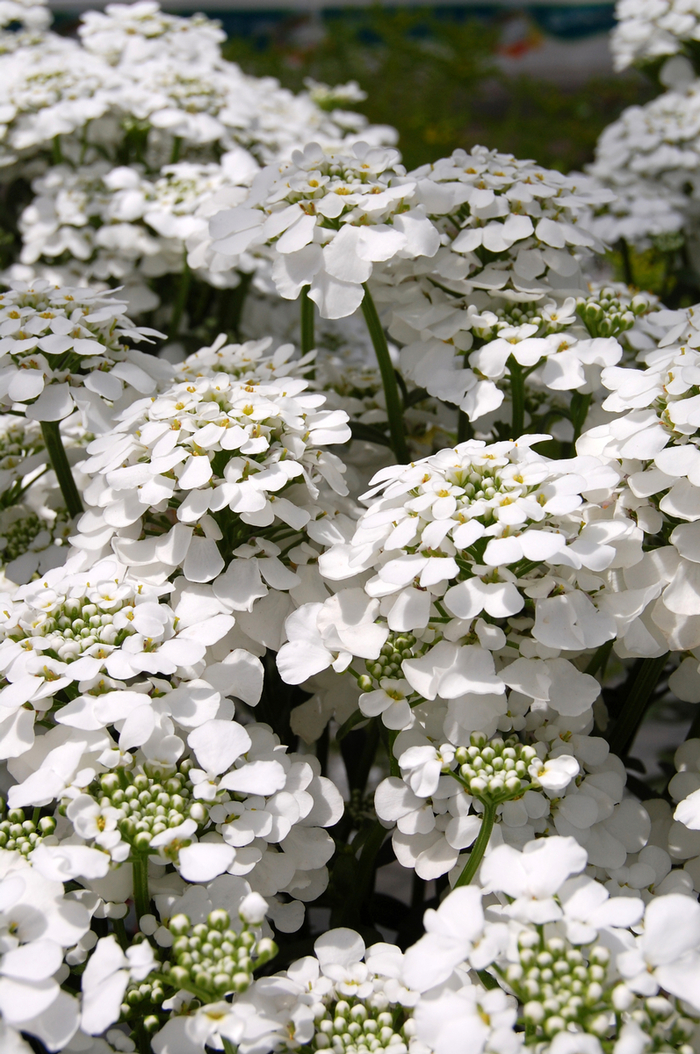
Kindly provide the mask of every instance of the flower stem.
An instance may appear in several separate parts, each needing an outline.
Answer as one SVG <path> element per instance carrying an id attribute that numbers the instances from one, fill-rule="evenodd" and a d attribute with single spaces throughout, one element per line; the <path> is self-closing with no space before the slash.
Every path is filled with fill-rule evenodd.
<path id="1" fill-rule="evenodd" d="M 457 442 L 461 443 L 473 438 L 473 429 L 469 418 L 465 412 L 461 410 L 458 410 Z"/>
<path id="2" fill-rule="evenodd" d="M 523 434 L 524 428 L 525 396 L 525 389 L 523 371 L 520 365 L 513 356 L 509 356 L 508 364 L 511 384 L 512 412 L 512 438 L 517 439 Z"/>
<path id="3" fill-rule="evenodd" d="M 662 674 L 668 660 L 668 653 L 664 653 L 661 657 L 643 659 L 636 677 L 608 739 L 611 752 L 623 757 L 631 745 L 644 716 L 649 700 Z"/>
<path id="4" fill-rule="evenodd" d="M 395 371 L 390 355 L 384 331 L 369 290 L 365 283 L 364 287 L 364 296 L 361 307 L 374 348 L 383 383 L 392 449 L 399 463 L 408 464 L 410 459 L 404 431 L 403 417 Z"/>
<path id="5" fill-rule="evenodd" d="M 41 421 L 41 428 L 44 444 L 63 496 L 69 516 L 73 518 L 82 514 L 84 510 L 63 444 L 58 421 Z"/>
<path id="6" fill-rule="evenodd" d="M 235 1054 L 235 1047 L 225 1036 L 220 1036 L 225 1054 Z"/>
<path id="7" fill-rule="evenodd" d="M 582 432 L 590 406 L 592 395 L 574 392 L 571 401 L 571 417 L 574 430 L 574 434 L 572 442 L 572 457 L 575 453 L 575 445 Z"/>
<path id="8" fill-rule="evenodd" d="M 609 640 L 603 644 L 598 648 L 583 672 L 595 676 L 601 670 L 604 672 L 615 640 Z"/>
<path id="9" fill-rule="evenodd" d="M 376 857 L 386 837 L 387 831 L 379 821 L 375 821 L 361 849 L 357 868 L 356 895 L 355 899 L 358 912 L 360 907 L 372 890 L 374 879 Z"/>
<path id="10" fill-rule="evenodd" d="M 182 982 L 175 983 L 173 979 L 169 974 L 156 972 L 148 975 L 150 981 L 158 981 L 166 985 L 187 991 L 193 995 L 205 1005 L 217 1001 L 218 997 L 205 989 L 199 987 L 189 980 Z"/>
<path id="11" fill-rule="evenodd" d="M 177 338 L 179 332 L 182 319 L 190 288 L 192 275 L 185 255 L 183 263 L 183 268 L 177 288 L 177 293 L 173 308 L 168 335 L 168 340 L 173 340 Z"/>
<path id="12" fill-rule="evenodd" d="M 300 348 L 302 356 L 314 349 L 315 345 L 314 322 L 314 302 L 309 298 L 308 294 L 309 286 L 304 286 L 301 292 L 300 301 Z"/>
<path id="13" fill-rule="evenodd" d="M 145 915 L 150 913 L 150 899 L 148 883 L 148 854 L 134 853 L 132 860 L 132 876 L 135 907 L 137 922 Z"/>
<path id="14" fill-rule="evenodd" d="M 463 871 L 455 884 L 455 888 L 470 884 L 480 866 L 492 833 L 496 816 L 497 803 L 491 802 L 484 802 L 484 811 L 480 830 Z"/>

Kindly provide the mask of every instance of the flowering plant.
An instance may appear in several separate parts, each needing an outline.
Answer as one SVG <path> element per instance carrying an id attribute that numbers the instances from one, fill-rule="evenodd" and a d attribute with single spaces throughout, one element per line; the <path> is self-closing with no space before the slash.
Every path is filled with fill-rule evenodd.
<path id="1" fill-rule="evenodd" d="M 393 133 L 344 108 L 363 97 L 358 85 L 317 85 L 296 96 L 223 60 L 217 23 L 167 15 L 151 0 L 86 13 L 76 41 L 52 34 L 43 5 L 10 1 L 1 7 L 0 162 L 8 196 L 21 178 L 34 194 L 17 217 L 17 254 L 0 278 L 0 1040 L 7 1052 L 185 1054 L 344 1051 L 348 1054 L 633 1054 L 700 1051 L 700 721 L 694 717 L 670 764 L 645 780 L 638 744 L 660 702 L 700 703 L 700 307 L 673 306 L 604 272 L 606 241 L 690 230 L 698 167 L 691 134 L 697 86 L 684 82 L 697 30 L 693 5 L 620 6 L 619 62 L 672 56 L 661 72 L 673 89 L 642 112 L 629 112 L 604 135 L 593 173 L 564 175 L 479 146 L 406 172 Z"/>

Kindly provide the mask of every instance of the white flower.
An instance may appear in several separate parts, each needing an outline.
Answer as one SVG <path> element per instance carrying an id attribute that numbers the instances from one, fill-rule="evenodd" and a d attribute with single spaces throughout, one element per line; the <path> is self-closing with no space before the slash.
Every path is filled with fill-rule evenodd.
<path id="1" fill-rule="evenodd" d="M 374 691 L 362 694 L 359 699 L 359 707 L 366 716 L 371 717 L 381 716 L 383 724 L 390 729 L 403 729 L 409 727 L 413 721 L 410 705 L 406 698 L 411 696 L 411 689 L 407 681 L 384 678 L 380 682 L 380 687 Z"/>
<path id="2" fill-rule="evenodd" d="M 167 365 L 128 346 L 124 340 L 140 341 L 161 335 L 157 331 L 135 327 L 125 315 L 126 304 L 94 289 L 60 288 L 38 279 L 33 283 L 13 282 L 9 291 L 0 294 L 0 363 L 0 397 L 6 403 L 24 404 L 27 417 L 34 420 L 56 421 L 70 415 L 76 407 L 82 411 L 90 427 L 106 428 L 110 419 L 110 408 L 121 399 L 125 388 L 141 395 L 155 391 L 158 382 L 167 378 L 170 372 Z M 63 366 L 66 352 L 75 365 Z"/>
<path id="3" fill-rule="evenodd" d="M 0 850 L 0 939 L 2 950 L 0 957 L 0 1010 L 4 1024 L 36 1036 L 49 1044 L 50 1049 L 60 1049 L 69 1042 L 78 1027 L 79 1011 L 76 999 L 62 991 L 54 976 L 60 970 L 65 949 L 77 943 L 87 932 L 90 919 L 86 908 L 76 901 L 65 897 L 62 882 L 45 878 L 18 854 Z"/>
<path id="4" fill-rule="evenodd" d="M 156 966 L 152 946 L 147 942 L 134 945 L 124 954 L 113 935 L 99 939 L 82 976 L 82 1003 L 81 1028 L 90 1035 L 98 1035 L 105 1031 L 108 1026 L 118 1019 L 122 999 L 130 980 L 143 981 Z"/>
<path id="5" fill-rule="evenodd" d="M 697 984 L 700 973 L 700 907 L 696 902 L 678 894 L 655 897 L 646 907 L 643 934 L 637 938 L 635 949 L 617 956 L 617 967 L 631 989 L 643 995 L 654 995 L 660 987 L 688 1003 L 697 1011 L 700 1007 Z"/>
<path id="6" fill-rule="evenodd" d="M 376 625 L 375 620 L 379 610 L 378 602 L 367 597 L 362 590 L 344 590 L 324 604 L 309 604 L 290 615 L 285 627 L 289 640 L 278 652 L 278 666 L 285 681 L 289 683 L 300 683 L 332 664 L 336 671 L 345 670 L 355 654 L 368 659 L 376 658 L 388 635 L 388 630 Z"/>
<path id="7" fill-rule="evenodd" d="M 498 987 L 488 992 L 476 985 L 464 985 L 456 990 L 445 988 L 423 995 L 416 1008 L 414 1016 L 417 1039 L 437 1054 L 448 1054 L 457 1049 L 469 1054 L 480 1054 L 485 1049 L 497 1051 L 501 1054 L 514 1054 L 521 1049 L 521 1033 L 516 1033 L 514 1027 L 517 1011 L 511 998 Z"/>
<path id="8" fill-rule="evenodd" d="M 528 843 L 523 852 L 519 853 L 511 847 L 504 845 L 496 847 L 485 859 L 480 871 L 481 881 L 486 889 L 502 890 L 514 899 L 505 912 L 516 918 L 541 923 L 555 920 L 561 917 L 561 910 L 553 898 L 568 877 L 581 871 L 587 865 L 586 851 L 572 839 L 553 836 L 548 838 Z"/>
<path id="9" fill-rule="evenodd" d="M 344 441 L 350 434 L 342 411 L 324 411 L 322 395 L 305 393 L 306 381 L 290 377 L 262 382 L 235 378 L 219 372 L 166 387 L 158 397 L 140 402 L 124 414 L 123 423 L 93 442 L 83 469 L 96 477 L 85 496 L 93 505 L 79 523 L 78 547 L 99 551 L 114 536 L 113 548 L 128 565 L 161 578 L 181 566 L 188 581 L 202 583 L 217 579 L 216 595 L 231 610 L 250 611 L 254 600 L 269 593 L 261 572 L 276 589 L 288 589 L 300 581 L 274 558 L 283 550 L 274 544 L 274 532 L 264 530 L 283 524 L 299 532 L 321 511 L 317 504 L 320 483 L 344 494 L 343 467 L 336 456 L 319 447 Z M 133 524 L 176 504 L 178 512 L 163 521 L 163 530 L 144 538 L 134 537 Z M 267 552 L 244 544 L 259 534 L 273 533 Z M 217 543 L 230 538 L 234 557 L 228 568 Z"/>
<path id="10" fill-rule="evenodd" d="M 406 179 L 396 151 L 357 142 L 352 148 L 323 148 L 316 142 L 293 153 L 291 162 L 280 170 L 266 169 L 254 181 L 248 201 L 235 209 L 221 212 L 211 220 L 212 250 L 235 259 L 256 245 L 273 244 L 275 255 L 272 277 L 280 296 L 295 300 L 305 286 L 323 318 L 342 318 L 355 312 L 364 297 L 363 285 L 372 274 L 374 264 L 399 257 L 435 256 L 439 245 L 439 234 L 420 207 L 414 209 L 416 183 Z"/>
<path id="11" fill-rule="evenodd" d="M 656 0 L 638 3 L 633 0 L 618 0 L 615 13 L 618 23 L 612 35 L 611 42 L 616 69 L 620 70 L 639 60 L 650 60 L 674 54 L 681 50 L 684 42 L 691 42 L 697 39 L 700 32 L 697 10 L 692 3 L 679 2 L 675 0 Z"/>
<path id="12" fill-rule="evenodd" d="M 482 891 L 477 887 L 461 887 L 451 892 L 437 910 L 429 909 L 424 916 L 425 935 L 406 953 L 403 972 L 404 979 L 409 986 L 422 992 L 446 981 L 456 967 L 467 959 L 473 944 L 482 934 L 484 923 L 481 901 Z"/>

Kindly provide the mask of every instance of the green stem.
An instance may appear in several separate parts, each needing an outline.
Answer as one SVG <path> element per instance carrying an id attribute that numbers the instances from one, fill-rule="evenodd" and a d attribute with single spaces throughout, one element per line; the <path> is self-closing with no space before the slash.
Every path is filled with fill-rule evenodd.
<path id="1" fill-rule="evenodd" d="M 635 680 L 609 737 L 610 751 L 623 758 L 632 743 L 643 718 L 650 698 L 662 674 L 667 662 L 669 652 L 659 657 L 645 659 L 641 664 Z"/>
<path id="2" fill-rule="evenodd" d="M 570 402 L 571 417 L 574 429 L 574 434 L 572 442 L 572 453 L 575 453 L 575 444 L 580 435 L 586 420 L 592 397 L 592 394 L 583 394 L 575 391 Z"/>
<path id="3" fill-rule="evenodd" d="M 168 335 L 169 340 L 174 340 L 178 335 L 191 283 L 191 273 L 185 256 L 183 264 L 183 268 L 178 285 L 177 293 L 173 308 Z"/>
<path id="4" fill-rule="evenodd" d="M 408 464 L 410 459 L 405 437 L 401 404 L 395 371 L 390 355 L 384 331 L 368 287 L 364 284 L 364 296 L 361 307 L 374 348 L 383 383 L 392 449 L 399 463 Z"/>
<path id="5" fill-rule="evenodd" d="M 229 1039 L 223 1036 L 220 1036 L 225 1054 L 236 1054 L 236 1049 Z"/>
<path id="6" fill-rule="evenodd" d="M 139 1054 L 151 1054 L 152 1049 L 151 1044 L 151 1038 L 148 1034 L 143 1025 L 143 1021 L 139 1021 L 134 1030 L 133 1037 L 136 1042 Z"/>
<path id="7" fill-rule="evenodd" d="M 304 286 L 301 292 L 300 301 L 300 348 L 302 356 L 313 350 L 315 346 L 314 321 L 314 311 L 315 307 L 314 302 L 308 297 L 309 286 Z"/>
<path id="8" fill-rule="evenodd" d="M 119 944 L 123 951 L 126 951 L 130 944 L 126 931 L 125 924 L 123 918 L 119 918 L 112 920 L 114 934 Z"/>
<path id="9" fill-rule="evenodd" d="M 175 983 L 172 977 L 167 974 L 159 973 L 152 973 L 148 975 L 150 981 L 158 981 L 171 987 L 180 988 L 192 994 L 204 1004 L 215 1002 L 219 997 L 205 989 L 200 988 L 189 980 L 183 983 Z"/>
<path id="10" fill-rule="evenodd" d="M 253 272 L 239 272 L 240 276 L 239 284 L 232 290 L 227 290 L 223 293 L 228 295 L 224 322 L 222 326 L 223 330 L 231 333 L 234 337 L 239 338 L 242 316 L 246 301 L 251 285 L 253 277 Z"/>
<path id="11" fill-rule="evenodd" d="M 634 277 L 631 258 L 630 248 L 626 239 L 621 237 L 617 243 L 616 247 L 620 253 L 622 263 L 624 280 L 628 286 L 634 285 Z"/>
<path id="12" fill-rule="evenodd" d="M 525 388 L 523 370 L 514 357 L 510 356 L 508 362 L 511 384 L 512 412 L 512 438 L 517 439 L 523 434 L 524 428 L 525 398 Z"/>
<path id="13" fill-rule="evenodd" d="M 457 443 L 459 444 L 473 438 L 474 432 L 471 422 L 467 414 L 462 410 L 458 408 L 457 415 Z M 463 356 L 463 366 L 465 370 L 469 367 L 469 352 L 465 352 Z"/>
<path id="14" fill-rule="evenodd" d="M 73 518 L 82 514 L 84 510 L 63 444 L 58 421 L 41 421 L 42 434 L 47 453 L 58 481 L 69 516 Z"/>
<path id="15" fill-rule="evenodd" d="M 358 864 L 358 869 L 356 885 L 356 903 L 360 905 L 365 902 L 367 896 L 371 891 L 375 869 L 376 858 L 388 831 L 376 820 L 362 847 Z"/>
<path id="16" fill-rule="evenodd" d="M 466 413 L 462 410 L 458 410 L 457 442 L 461 443 L 473 438 L 473 429 L 470 421 Z"/>
<path id="17" fill-rule="evenodd" d="M 497 804 L 492 802 L 485 802 L 481 827 L 466 864 L 454 887 L 469 885 L 476 873 L 481 863 L 490 839 L 494 826 L 496 815 Z"/>
<path id="18" fill-rule="evenodd" d="M 141 853 L 132 855 L 132 875 L 135 909 L 137 922 L 145 915 L 150 914 L 150 899 L 148 881 L 148 855 Z"/>
<path id="19" fill-rule="evenodd" d="M 599 647 L 584 670 L 585 673 L 594 676 L 601 670 L 604 672 L 615 640 L 609 640 Z"/>
<path id="20" fill-rule="evenodd" d="M 178 162 L 180 156 L 183 138 L 179 136 L 175 136 L 173 140 L 171 151 L 170 164 L 174 164 Z"/>

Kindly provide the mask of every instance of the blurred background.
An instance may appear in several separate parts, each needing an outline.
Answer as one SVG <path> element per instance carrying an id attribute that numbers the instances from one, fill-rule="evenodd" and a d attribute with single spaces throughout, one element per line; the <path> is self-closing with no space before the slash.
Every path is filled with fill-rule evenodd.
<path id="1" fill-rule="evenodd" d="M 657 93 L 651 83 L 638 72 L 613 73 L 607 36 L 614 23 L 614 4 L 562 0 L 558 3 L 457 2 L 426 5 L 407 0 L 389 0 L 374 5 L 352 0 L 224 0 L 170 0 L 162 8 L 184 15 L 199 11 L 220 20 L 229 37 L 225 54 L 252 74 L 275 76 L 285 86 L 298 91 L 308 77 L 331 85 L 355 80 L 368 97 L 352 107 L 365 113 L 371 122 L 392 124 L 399 130 L 399 146 L 409 168 L 478 142 L 565 172 L 590 162 L 598 135 L 627 105 L 646 102 Z M 56 0 L 52 5 L 59 31 L 70 33 L 83 9 L 105 6 L 93 0 Z"/>

